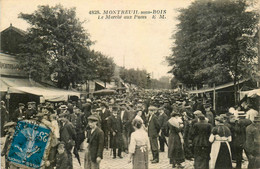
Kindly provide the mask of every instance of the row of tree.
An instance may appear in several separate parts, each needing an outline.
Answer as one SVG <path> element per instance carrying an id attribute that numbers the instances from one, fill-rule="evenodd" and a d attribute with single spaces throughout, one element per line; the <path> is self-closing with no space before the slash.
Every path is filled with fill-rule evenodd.
<path id="1" fill-rule="evenodd" d="M 56 82 L 57 86 L 61 88 L 68 88 L 71 83 L 73 85 L 84 82 L 88 80 L 99 79 L 105 82 L 110 82 L 114 72 L 115 64 L 112 58 L 106 56 L 99 52 L 90 50 L 90 46 L 94 44 L 94 42 L 90 40 L 90 36 L 82 26 L 84 22 L 81 22 L 76 16 L 76 9 L 74 8 L 67 9 L 60 5 L 57 5 L 53 7 L 47 6 L 38 6 L 38 9 L 31 14 L 20 13 L 19 17 L 27 21 L 31 25 L 25 37 L 24 41 L 20 47 L 22 52 L 18 55 L 23 69 L 27 71 L 33 79 L 37 80 L 52 81 Z"/>
<path id="2" fill-rule="evenodd" d="M 189 86 L 195 86 L 199 84 L 221 84 L 232 81 L 232 79 L 235 85 L 239 80 L 250 78 L 256 73 L 257 63 L 257 47 L 259 44 L 259 29 L 258 25 L 259 21 L 259 13 L 250 8 L 252 4 L 250 0 L 203 0 L 193 2 L 188 8 L 180 10 L 178 29 L 172 36 L 174 40 L 171 56 L 167 57 L 167 61 L 172 68 L 170 72 L 172 73 L 177 80 Z"/>
<path id="3" fill-rule="evenodd" d="M 150 72 L 149 74 L 146 70 L 134 69 L 128 69 L 121 67 L 119 73 L 121 79 L 125 82 L 130 84 L 131 85 L 133 84 L 145 89 L 169 89 L 170 87 L 170 78 L 168 77 L 161 77 L 159 80 L 155 79 L 152 78 Z"/>

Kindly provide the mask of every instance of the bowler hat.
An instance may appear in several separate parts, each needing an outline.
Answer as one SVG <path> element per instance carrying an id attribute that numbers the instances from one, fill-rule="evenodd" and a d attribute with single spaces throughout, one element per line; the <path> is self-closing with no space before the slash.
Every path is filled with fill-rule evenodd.
<path id="1" fill-rule="evenodd" d="M 118 111 L 118 107 L 117 106 L 113 106 L 112 109 L 112 111 Z"/>

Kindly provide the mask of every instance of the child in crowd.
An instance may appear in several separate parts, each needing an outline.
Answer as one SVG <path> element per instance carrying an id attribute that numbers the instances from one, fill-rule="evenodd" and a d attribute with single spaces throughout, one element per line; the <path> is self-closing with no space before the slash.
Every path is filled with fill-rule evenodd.
<path id="1" fill-rule="evenodd" d="M 58 152 L 56 156 L 56 169 L 68 169 L 69 165 L 68 164 L 68 158 L 67 154 L 65 150 L 65 144 L 66 143 L 62 142 L 58 145 Z"/>

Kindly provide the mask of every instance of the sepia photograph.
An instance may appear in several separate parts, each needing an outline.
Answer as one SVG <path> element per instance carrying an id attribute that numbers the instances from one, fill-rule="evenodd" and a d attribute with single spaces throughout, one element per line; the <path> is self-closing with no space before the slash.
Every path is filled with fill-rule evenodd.
<path id="1" fill-rule="evenodd" d="M 1 168 L 6 169 L 182 169 L 260 169 L 260 163 L 260 0 L 108 0 L 104 1 L 98 0 L 0 0 L 0 24 L 0 86 L 1 108 L 0 138 Z"/>

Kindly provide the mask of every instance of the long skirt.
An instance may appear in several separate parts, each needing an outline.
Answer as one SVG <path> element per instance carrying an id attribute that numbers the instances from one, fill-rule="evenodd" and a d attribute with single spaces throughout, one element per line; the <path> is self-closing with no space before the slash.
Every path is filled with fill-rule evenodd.
<path id="1" fill-rule="evenodd" d="M 133 169 L 148 169 L 148 150 L 146 146 L 141 146 L 143 147 L 137 146 L 136 145 L 135 153 L 134 153 L 132 162 L 133 164 Z"/>
<path id="2" fill-rule="evenodd" d="M 197 169 L 209 169 L 209 161 L 210 147 L 206 146 L 195 146 L 194 149 L 194 168 Z"/>
<path id="3" fill-rule="evenodd" d="M 229 143 L 227 142 L 214 141 L 212 145 L 210 157 L 210 169 L 232 169 L 231 155 Z"/>

